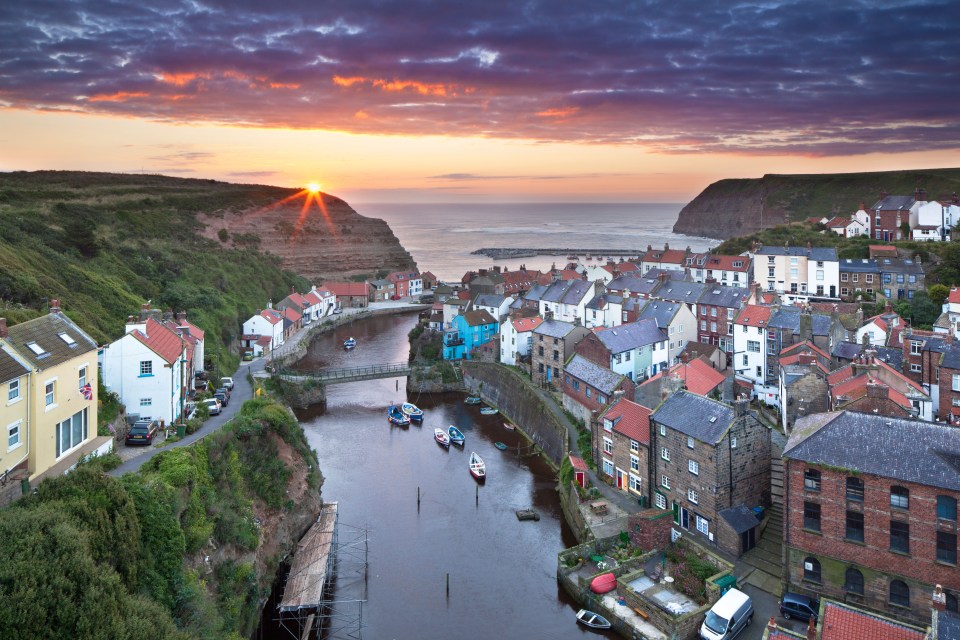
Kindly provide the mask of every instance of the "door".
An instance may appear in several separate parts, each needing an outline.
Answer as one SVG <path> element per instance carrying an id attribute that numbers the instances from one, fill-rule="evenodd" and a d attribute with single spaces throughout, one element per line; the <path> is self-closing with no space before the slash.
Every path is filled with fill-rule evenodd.
<path id="1" fill-rule="evenodd" d="M 617 488 L 623 490 L 625 487 L 624 473 L 619 469 L 617 469 Z"/>
<path id="2" fill-rule="evenodd" d="M 689 513 L 687 509 L 683 507 L 680 507 L 680 525 L 685 529 L 689 529 Z"/>
<path id="3" fill-rule="evenodd" d="M 752 528 L 747 531 L 741 533 L 741 553 L 745 553 L 756 546 L 756 528 Z"/>

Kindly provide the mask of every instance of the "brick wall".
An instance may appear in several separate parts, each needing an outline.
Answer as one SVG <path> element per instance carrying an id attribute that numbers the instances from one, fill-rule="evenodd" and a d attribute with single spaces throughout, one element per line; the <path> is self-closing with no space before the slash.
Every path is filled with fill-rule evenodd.
<path id="1" fill-rule="evenodd" d="M 960 370 L 942 367 L 939 372 L 939 396 L 938 419 L 956 424 L 957 420 L 952 416 L 952 410 L 956 407 L 953 403 L 956 400 L 958 404 L 955 409 L 960 413 L 960 391 L 953 391 L 953 384 L 952 386 L 953 375 L 960 374 Z"/>
<path id="2" fill-rule="evenodd" d="M 591 332 L 580 341 L 575 348 L 575 352 L 594 363 L 603 367 L 609 368 L 611 355 L 609 350 L 605 347 L 597 336 Z"/>
<path id="3" fill-rule="evenodd" d="M 804 490 L 804 473 L 808 466 L 805 462 L 786 459 L 787 500 L 784 545 L 788 547 L 788 570 L 790 583 L 800 588 L 843 600 L 847 595 L 844 589 L 845 568 L 853 566 L 864 574 L 865 594 L 861 600 L 866 606 L 907 619 L 921 620 L 929 616 L 929 595 L 937 582 L 953 592 L 960 592 L 960 568 L 936 562 L 936 533 L 937 529 L 956 531 L 955 525 L 939 524 L 936 515 L 937 494 L 948 495 L 960 500 L 960 493 L 863 474 L 856 476 L 864 482 L 864 497 L 862 502 L 846 500 L 846 472 L 821 468 L 821 488 L 819 492 Z M 890 551 L 890 524 L 892 520 L 909 524 L 909 554 Z M 847 509 L 864 514 L 864 543 L 845 541 Z M 889 582 L 899 578 L 910 586 L 910 610 L 889 603 Z M 821 512 L 820 533 L 804 530 L 804 501 L 819 504 Z M 811 556 L 819 559 L 822 569 L 822 583 L 804 581 L 803 559 Z M 890 507 L 890 490 L 895 484 L 909 489 L 909 510 Z"/>
<path id="4" fill-rule="evenodd" d="M 541 334 L 535 334 L 531 347 L 531 361 L 533 381 L 539 384 L 547 382 L 547 369 L 551 370 L 550 385 L 558 390 L 562 388 L 563 372 L 563 367 L 565 359 L 564 348 L 564 341 Z"/>
<path id="5" fill-rule="evenodd" d="M 792 429 L 793 425 L 798 417 L 815 413 L 825 412 L 829 410 L 829 396 L 826 378 L 815 365 L 811 367 L 811 371 L 795 381 L 786 388 L 787 395 L 782 404 L 786 411 L 788 429 Z"/>
<path id="6" fill-rule="evenodd" d="M 669 545 L 671 536 L 670 532 L 673 525 L 671 511 L 656 509 L 648 509 L 629 516 L 627 530 L 631 543 L 644 550 L 665 549 Z"/>

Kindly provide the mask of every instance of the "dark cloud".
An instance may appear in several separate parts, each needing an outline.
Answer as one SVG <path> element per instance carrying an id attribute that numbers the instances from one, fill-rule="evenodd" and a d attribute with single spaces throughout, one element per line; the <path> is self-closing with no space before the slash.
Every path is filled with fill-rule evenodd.
<path id="1" fill-rule="evenodd" d="M 960 5 L 953 0 L 863 0 L 858 3 L 808 1 L 730 2 L 625 2 L 621 0 L 440 3 L 413 0 L 267 3 L 251 0 L 157 0 L 147 3 L 117 3 L 111 0 L 5 2 L 0 9 L 0 105 L 23 109 L 84 111 L 178 122 L 206 122 L 269 127 L 318 128 L 363 133 L 459 135 L 640 145 L 672 153 L 724 152 L 838 154 L 956 148 L 960 139 L 960 52 L 951 25 L 960 23 Z"/>
<path id="2" fill-rule="evenodd" d="M 251 178 L 265 178 L 277 175 L 278 171 L 263 170 L 265 171 L 241 171 L 229 172 L 228 175 L 232 177 Z"/>

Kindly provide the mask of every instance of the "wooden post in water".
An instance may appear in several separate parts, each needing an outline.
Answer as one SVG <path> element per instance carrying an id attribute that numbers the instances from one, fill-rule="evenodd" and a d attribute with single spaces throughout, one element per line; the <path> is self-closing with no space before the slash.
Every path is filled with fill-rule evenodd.
<path id="1" fill-rule="evenodd" d="M 478 508 L 479 502 L 479 484 L 475 484 L 475 503 Z"/>
<path id="2" fill-rule="evenodd" d="M 447 598 L 449 598 L 450 592 L 450 587 L 449 589 L 450 584 L 449 577 L 449 573 L 447 573 L 446 576 L 446 594 Z"/>
<path id="3" fill-rule="evenodd" d="M 420 488 L 418 485 L 417 490 L 417 509 L 419 514 L 420 508 L 420 501 L 421 503 L 420 494 Z"/>

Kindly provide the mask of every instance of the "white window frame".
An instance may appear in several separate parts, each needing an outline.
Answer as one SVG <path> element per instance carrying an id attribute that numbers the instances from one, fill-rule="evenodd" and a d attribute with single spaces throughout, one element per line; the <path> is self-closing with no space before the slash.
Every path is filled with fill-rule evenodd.
<path id="1" fill-rule="evenodd" d="M 22 427 L 23 420 L 17 420 L 7 426 L 7 445 L 6 450 L 8 453 L 22 446 L 23 446 Z M 14 432 L 16 432 L 16 441 L 11 443 L 11 438 Z"/>
<path id="2" fill-rule="evenodd" d="M 632 471 L 640 471 L 639 467 L 640 463 L 638 456 L 630 455 L 630 467 Z"/>
<path id="3" fill-rule="evenodd" d="M 662 448 L 661 449 L 661 458 L 666 461 L 670 461 L 670 453 L 668 448 L 664 447 Z"/>
<path id="4" fill-rule="evenodd" d="M 667 475 L 663 474 L 661 476 L 661 486 L 667 489 L 671 489 L 670 480 L 670 479 Z"/>
<path id="5" fill-rule="evenodd" d="M 692 489 L 688 489 L 687 497 L 689 502 L 693 504 L 698 504 L 698 495 L 696 491 Z"/>
<path id="6" fill-rule="evenodd" d="M 665 425 L 661 424 L 659 426 L 659 432 L 661 436 L 666 436 L 666 429 Z"/>
<path id="7" fill-rule="evenodd" d="M 20 380 L 19 378 L 11 380 L 8 385 L 8 398 L 7 403 L 10 404 L 17 402 L 21 399 L 20 388 Z"/>
<path id="8" fill-rule="evenodd" d="M 45 411 L 51 410 L 57 407 L 56 398 L 56 389 L 57 377 L 44 382 Z M 48 387 L 51 389 L 48 391 Z"/>
<path id="9" fill-rule="evenodd" d="M 688 436 L 687 439 L 687 447 L 691 449 L 694 449 L 695 445 L 694 441 L 694 437 Z"/>
<path id="10" fill-rule="evenodd" d="M 697 531 L 706 536 L 709 536 L 709 521 L 701 516 L 695 514 L 696 524 Z"/>
<path id="11" fill-rule="evenodd" d="M 639 453 L 640 446 L 638 441 L 630 439 L 630 451 L 634 453 Z"/>
<path id="12" fill-rule="evenodd" d="M 699 475 L 699 464 L 697 461 L 690 459 L 688 462 L 688 469 L 691 473 L 695 475 Z"/>
<path id="13" fill-rule="evenodd" d="M 655 492 L 655 503 L 656 507 L 663 510 L 667 510 L 667 501 L 666 496 L 659 492 Z"/>
<path id="14" fill-rule="evenodd" d="M 737 437 L 735 436 L 731 436 L 731 448 L 733 449 L 737 448 Z"/>

